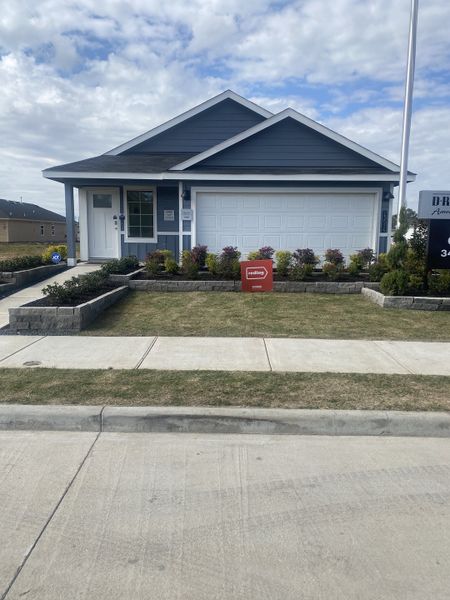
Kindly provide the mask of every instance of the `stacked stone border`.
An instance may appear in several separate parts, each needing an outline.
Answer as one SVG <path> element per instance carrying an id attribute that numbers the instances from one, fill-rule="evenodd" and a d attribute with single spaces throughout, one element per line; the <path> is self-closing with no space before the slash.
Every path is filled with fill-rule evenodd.
<path id="1" fill-rule="evenodd" d="M 51 307 L 30 305 L 9 309 L 10 332 L 29 334 L 45 334 L 54 332 L 65 333 L 79 332 L 98 317 L 101 313 L 126 295 L 130 289 L 126 286 L 121 286 L 94 299 L 74 307 Z"/>
<path id="2" fill-rule="evenodd" d="M 177 292 L 206 291 L 218 291 L 241 292 L 241 281 L 185 280 L 178 281 L 162 280 L 148 280 L 130 279 L 128 284 L 130 289 L 140 291 Z M 365 286 L 373 287 L 377 288 L 379 284 L 366 282 L 297 282 L 293 281 L 283 282 L 275 281 L 272 288 L 275 292 L 298 293 L 318 293 L 341 294 L 359 294 Z"/>
<path id="3" fill-rule="evenodd" d="M 66 263 L 61 263 L 56 265 L 44 265 L 30 269 L 12 272 L 0 272 L 0 281 L 4 283 L 0 285 L 0 296 L 4 294 L 27 286 L 53 276 L 67 269 Z"/>
<path id="4" fill-rule="evenodd" d="M 405 309 L 431 311 L 450 311 L 450 297 L 427 297 L 405 296 L 386 296 L 377 290 L 364 287 L 360 292 L 371 301 L 383 308 Z"/>

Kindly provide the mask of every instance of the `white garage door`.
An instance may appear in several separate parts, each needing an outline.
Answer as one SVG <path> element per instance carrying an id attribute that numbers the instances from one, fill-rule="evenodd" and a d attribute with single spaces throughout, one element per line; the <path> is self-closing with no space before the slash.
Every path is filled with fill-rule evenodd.
<path id="1" fill-rule="evenodd" d="M 321 258 L 327 248 L 339 248 L 347 257 L 354 252 L 365 247 L 375 248 L 378 205 L 376 193 L 302 192 L 295 192 L 224 191 L 220 192 L 196 191 L 194 204 L 196 223 L 196 232 L 195 243 L 208 245 L 209 251 L 217 252 L 226 246 L 237 246 L 244 257 L 249 252 L 264 246 L 271 246 L 275 249 L 290 250 L 301 248 L 312 248 Z"/>

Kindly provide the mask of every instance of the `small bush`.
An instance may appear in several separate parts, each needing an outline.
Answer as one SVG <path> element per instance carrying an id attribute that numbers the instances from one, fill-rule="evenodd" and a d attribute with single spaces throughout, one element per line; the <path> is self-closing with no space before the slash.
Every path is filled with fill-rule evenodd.
<path id="1" fill-rule="evenodd" d="M 315 266 L 321 261 L 314 253 L 312 249 L 307 248 L 305 249 L 298 249 L 292 254 L 293 258 L 297 263 L 297 264 L 301 266 L 310 265 Z"/>
<path id="2" fill-rule="evenodd" d="M 223 249 L 218 258 L 218 275 L 226 279 L 239 279 L 240 275 L 240 263 L 239 261 L 241 254 L 237 249 L 237 247 L 228 246 Z"/>
<path id="3" fill-rule="evenodd" d="M 344 270 L 344 264 L 335 264 L 331 262 L 324 262 L 322 269 L 323 273 L 330 279 L 335 280 L 339 279 Z"/>
<path id="4" fill-rule="evenodd" d="M 344 265 L 345 260 L 343 255 L 341 251 L 338 249 L 328 249 L 325 253 L 325 261 L 333 265 L 338 266 Z"/>
<path id="5" fill-rule="evenodd" d="M 276 262 L 276 266 L 277 274 L 281 276 L 286 276 L 288 275 L 292 260 L 292 253 L 289 251 L 279 251 L 275 253 Z"/>
<path id="6" fill-rule="evenodd" d="M 189 279 L 197 279 L 199 270 L 199 265 L 195 261 L 190 250 L 185 250 L 182 252 L 181 269 L 182 273 Z"/>
<path id="7" fill-rule="evenodd" d="M 275 251 L 272 247 L 268 246 L 265 246 L 259 249 L 259 250 L 248 253 L 247 258 L 247 260 L 269 260 L 273 259 L 273 254 L 274 256 Z"/>
<path id="8" fill-rule="evenodd" d="M 12 272 L 34 268 L 43 265 L 42 256 L 28 255 L 24 255 L 26 256 L 17 257 L 0 261 L 0 272 Z"/>
<path id="9" fill-rule="evenodd" d="M 251 261 L 256 260 L 260 260 L 261 257 L 260 256 L 259 251 L 250 251 L 247 256 L 247 260 Z"/>
<path id="10" fill-rule="evenodd" d="M 212 253 L 208 253 L 205 260 L 205 263 L 208 270 L 213 276 L 217 276 L 219 271 L 219 263 L 217 255 Z"/>
<path id="11" fill-rule="evenodd" d="M 84 302 L 89 295 L 108 287 L 108 273 L 101 269 L 78 277 L 73 277 L 62 284 L 54 283 L 43 288 L 43 293 L 47 298 L 50 304 L 58 306 L 63 305 L 72 305 Z"/>
<path id="12" fill-rule="evenodd" d="M 164 268 L 167 273 L 173 275 L 177 274 L 179 270 L 179 266 L 176 260 L 172 257 L 166 257 L 165 261 L 164 262 Z"/>
<path id="13" fill-rule="evenodd" d="M 309 265 L 304 265 L 302 266 L 298 264 L 295 264 L 289 271 L 289 279 L 293 281 L 301 281 L 305 280 L 308 274 L 308 269 Z"/>
<path id="14" fill-rule="evenodd" d="M 386 295 L 395 296 L 403 295 L 407 292 L 408 288 L 409 280 L 408 274 L 405 270 L 401 269 L 397 269 L 384 274 L 381 280 L 380 288 L 382 293 Z"/>
<path id="15" fill-rule="evenodd" d="M 450 270 L 441 270 L 434 272 L 430 275 L 428 280 L 429 290 L 431 294 L 446 294 L 450 295 Z"/>
<path id="16" fill-rule="evenodd" d="M 379 282 L 382 278 L 389 270 L 387 262 L 387 256 L 385 253 L 381 253 L 378 258 L 369 268 L 369 277 L 370 281 L 375 282 Z"/>
<path id="17" fill-rule="evenodd" d="M 163 269 L 164 263 L 165 260 L 169 251 L 155 250 L 147 255 L 146 260 L 144 265 L 146 270 L 149 275 L 154 276 L 160 274 Z"/>
<path id="18" fill-rule="evenodd" d="M 352 254 L 350 257 L 350 261 L 348 266 L 348 270 L 351 275 L 356 276 L 363 270 L 363 261 L 361 257 L 357 254 Z"/>
<path id="19" fill-rule="evenodd" d="M 56 252 L 60 254 L 62 261 L 67 259 L 67 245 L 52 245 L 47 247 L 42 255 L 42 259 L 43 263 L 48 264 L 52 264 L 52 254 Z"/>
<path id="20" fill-rule="evenodd" d="M 139 262 L 136 256 L 132 256 L 128 257 L 123 257 L 120 259 L 114 259 L 107 262 L 103 264 L 101 268 L 105 273 L 110 274 L 126 274 L 138 269 L 139 267 Z"/>
<path id="21" fill-rule="evenodd" d="M 201 268 L 205 266 L 205 262 L 207 254 L 207 246 L 205 245 L 196 245 L 198 246 L 194 246 L 191 250 L 191 256 L 193 261 Z"/>

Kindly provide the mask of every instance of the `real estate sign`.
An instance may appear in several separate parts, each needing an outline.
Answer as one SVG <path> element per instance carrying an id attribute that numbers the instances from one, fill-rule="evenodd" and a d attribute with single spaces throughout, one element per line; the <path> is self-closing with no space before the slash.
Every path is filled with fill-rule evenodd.
<path id="1" fill-rule="evenodd" d="M 450 191 L 436 191 L 424 190 L 419 192 L 419 201 L 418 216 L 420 219 L 439 220 L 443 220 L 450 219 Z"/>
<path id="2" fill-rule="evenodd" d="M 255 260 L 251 261 L 243 261 L 240 263 L 241 267 L 241 271 L 242 291 L 247 292 L 257 292 L 272 291 L 273 287 L 273 265 L 272 260 Z"/>
<path id="3" fill-rule="evenodd" d="M 450 269 L 450 219 L 444 220 L 430 220 L 428 247 L 428 269 Z"/>

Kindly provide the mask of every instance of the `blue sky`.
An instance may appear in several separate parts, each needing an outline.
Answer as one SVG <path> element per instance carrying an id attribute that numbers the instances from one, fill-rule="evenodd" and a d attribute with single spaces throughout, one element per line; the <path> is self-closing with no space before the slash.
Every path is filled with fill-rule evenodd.
<path id="1" fill-rule="evenodd" d="M 398 163 L 400 148 L 403 92 L 410 2 L 406 0 L 335 0 L 331 3 L 320 0 L 173 0 L 164 4 L 159 0 L 115 0 L 66 2 L 62 0 L 17 0 L 3 5 L 0 14 L 0 118 L 0 197 L 35 202 L 56 210 L 63 211 L 63 186 L 42 179 L 42 168 L 100 154 L 228 88 L 275 112 L 290 106 Z M 437 0 L 421 3 L 410 167 L 420 175 L 408 193 L 409 204 L 415 207 L 419 189 L 450 188 L 448 130 L 450 122 L 450 4 Z"/>

